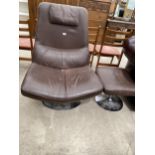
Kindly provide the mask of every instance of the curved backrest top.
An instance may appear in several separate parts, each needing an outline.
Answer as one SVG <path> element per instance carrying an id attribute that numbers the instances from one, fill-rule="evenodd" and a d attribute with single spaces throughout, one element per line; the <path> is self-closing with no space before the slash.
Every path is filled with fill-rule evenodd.
<path id="1" fill-rule="evenodd" d="M 134 64 L 135 64 L 135 36 L 133 36 L 131 37 L 124 42 L 123 51 L 126 56 L 131 63 Z"/>
<path id="2" fill-rule="evenodd" d="M 47 65 L 52 67 L 61 68 L 79 67 L 88 64 L 89 55 L 88 50 L 88 17 L 87 12 L 85 8 L 73 6 L 43 2 L 39 5 L 37 26 L 36 35 L 36 41 L 34 49 L 33 61 L 35 61 L 42 64 Z"/>
<path id="3" fill-rule="evenodd" d="M 39 16 L 37 25 L 36 36 L 36 40 L 45 45 L 55 47 L 53 48 L 70 49 L 81 48 L 88 45 L 88 34 L 87 30 L 88 24 L 87 25 L 88 20 L 87 13 L 86 9 L 79 7 L 66 5 L 58 4 L 44 2 L 39 4 Z"/>

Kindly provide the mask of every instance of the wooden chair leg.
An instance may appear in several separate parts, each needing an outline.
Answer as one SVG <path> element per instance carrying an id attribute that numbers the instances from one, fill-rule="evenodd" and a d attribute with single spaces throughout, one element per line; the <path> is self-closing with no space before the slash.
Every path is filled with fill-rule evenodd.
<path id="1" fill-rule="evenodd" d="M 110 65 L 111 64 L 112 64 L 114 59 L 114 55 L 111 59 Z"/>
<path id="2" fill-rule="evenodd" d="M 89 59 L 89 64 L 91 68 L 92 65 L 92 54 L 90 52 Z"/>
<path id="3" fill-rule="evenodd" d="M 117 67 L 119 67 L 123 56 L 123 52 L 122 52 L 118 59 L 118 62 Z"/>
<path id="4" fill-rule="evenodd" d="M 95 73 L 99 64 L 100 58 L 100 53 L 99 53 L 95 55 L 97 56 L 97 62 L 95 68 Z"/>
<path id="5" fill-rule="evenodd" d="M 92 55 L 91 66 L 92 66 L 94 59 L 94 52 Z"/>

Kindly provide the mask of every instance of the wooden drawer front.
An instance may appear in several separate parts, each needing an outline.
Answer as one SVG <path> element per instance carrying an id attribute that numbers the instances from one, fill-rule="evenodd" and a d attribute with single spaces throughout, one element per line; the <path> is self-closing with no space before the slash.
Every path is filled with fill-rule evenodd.
<path id="1" fill-rule="evenodd" d="M 98 1 L 90 0 L 80 0 L 79 5 L 80 6 L 87 8 L 89 10 L 97 11 L 101 11 L 107 13 L 109 12 L 110 4 L 111 3 L 106 3 Z"/>

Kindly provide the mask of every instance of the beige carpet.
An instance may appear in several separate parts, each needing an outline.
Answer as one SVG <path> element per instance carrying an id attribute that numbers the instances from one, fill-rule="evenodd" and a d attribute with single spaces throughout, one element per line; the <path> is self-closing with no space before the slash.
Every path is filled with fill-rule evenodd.
<path id="1" fill-rule="evenodd" d="M 20 104 L 19 103 L 20 115 L 20 155 L 134 155 L 134 111 L 129 109 L 125 102 L 122 110 L 118 112 L 110 112 L 105 110 L 101 108 L 95 103 L 94 98 L 89 99 L 83 101 L 81 105 L 76 108 L 71 110 L 59 111 L 49 109 L 42 105 L 41 101 L 35 100 L 22 96 L 20 92 L 19 96 Z M 19 65 L 20 70 L 19 75 L 19 81 L 20 87 L 24 76 L 30 64 L 29 62 L 25 62 L 21 61 Z"/>

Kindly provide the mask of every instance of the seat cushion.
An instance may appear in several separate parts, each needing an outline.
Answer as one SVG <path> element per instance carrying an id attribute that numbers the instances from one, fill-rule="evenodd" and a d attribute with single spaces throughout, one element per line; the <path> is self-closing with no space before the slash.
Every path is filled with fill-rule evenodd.
<path id="1" fill-rule="evenodd" d="M 22 49 L 22 48 L 25 49 L 31 49 L 31 47 L 30 38 L 19 38 L 19 48 Z M 33 46 L 35 41 L 34 39 L 33 39 L 32 38 Z"/>
<path id="2" fill-rule="evenodd" d="M 135 94 L 135 86 L 133 81 L 128 73 L 125 69 L 122 69 L 114 67 L 100 67 L 97 69 L 97 73 L 103 85 L 103 89 L 105 92 L 106 93 L 112 95 L 129 96 L 134 96 Z"/>
<path id="3" fill-rule="evenodd" d="M 22 94 L 33 98 L 50 101 L 51 102 L 59 102 L 57 103 L 64 102 L 68 102 L 76 100 L 79 100 L 90 96 L 95 95 L 103 90 L 102 85 L 99 79 L 95 73 L 91 70 L 90 70 L 88 66 L 78 68 L 70 69 L 57 69 L 51 68 L 33 63 L 32 63 L 22 84 Z"/>
<path id="4" fill-rule="evenodd" d="M 121 54 L 121 52 L 115 47 L 107 46 L 103 46 L 102 48 L 101 55 L 103 55 L 107 56 L 105 55 L 110 56 L 120 56 Z M 94 49 L 94 44 L 89 44 L 89 52 L 92 53 Z M 98 53 L 100 51 L 101 45 L 96 45 L 95 51 Z"/>
<path id="5" fill-rule="evenodd" d="M 113 56 L 120 56 L 121 54 L 121 53 L 116 47 L 108 46 L 102 46 L 101 55 L 102 53 L 103 55 L 107 56 L 105 55 L 110 56 L 108 55 Z M 101 47 L 100 45 L 98 45 L 96 46 L 96 50 L 98 53 Z"/>
<path id="6" fill-rule="evenodd" d="M 90 51 L 88 52 L 93 53 L 94 49 L 94 44 L 90 43 L 88 44 L 89 50 Z"/>

